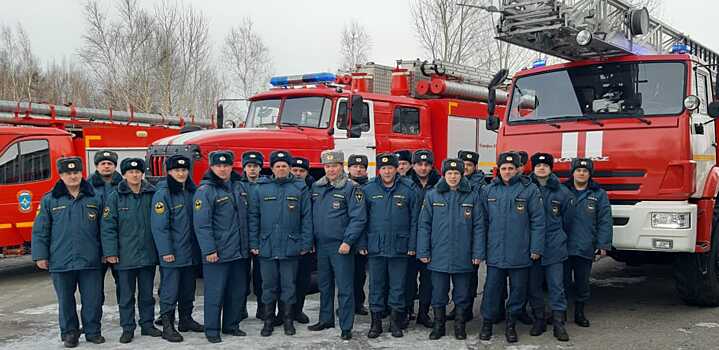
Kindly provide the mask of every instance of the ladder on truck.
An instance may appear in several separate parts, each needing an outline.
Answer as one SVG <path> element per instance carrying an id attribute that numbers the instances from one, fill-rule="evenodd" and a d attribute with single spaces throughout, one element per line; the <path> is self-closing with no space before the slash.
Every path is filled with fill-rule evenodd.
<path id="1" fill-rule="evenodd" d="M 187 125 L 192 125 L 202 127 L 213 127 L 213 121 L 208 119 L 196 119 L 192 117 L 186 119 L 178 116 L 168 116 L 159 114 L 128 111 L 119 111 L 90 108 L 83 108 L 71 106 L 60 106 L 49 104 L 8 101 L 0 100 L 0 123 L 19 125 L 46 125 L 60 123 L 64 124 L 81 122 L 90 123 L 123 123 L 135 125 L 146 125 L 176 127 L 183 127 Z"/>
<path id="2" fill-rule="evenodd" d="M 703 60 L 705 64 L 715 67 L 719 62 L 719 54 L 713 51 L 659 20 L 650 17 L 646 8 L 636 8 L 623 0 L 501 0 L 500 9 L 492 8 L 488 10 L 501 13 L 500 20 L 496 28 L 497 39 L 526 48 L 571 61 L 603 57 L 611 57 L 635 54 L 662 54 L 674 51 L 673 46 L 677 44 L 684 44 L 687 52 Z"/>

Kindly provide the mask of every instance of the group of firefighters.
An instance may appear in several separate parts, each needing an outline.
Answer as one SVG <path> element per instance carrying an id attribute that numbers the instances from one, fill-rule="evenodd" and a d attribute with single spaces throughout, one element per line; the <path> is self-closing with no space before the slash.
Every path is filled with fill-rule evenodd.
<path id="1" fill-rule="evenodd" d="M 532 324 L 531 335 L 538 336 L 546 331 L 546 322 L 552 322 L 554 336 L 562 342 L 570 339 L 565 328 L 568 293 L 573 286 L 574 322 L 581 327 L 590 326 L 583 309 L 590 296 L 589 277 L 593 261 L 611 248 L 612 234 L 611 209 L 606 192 L 592 179 L 593 161 L 585 158 L 573 159 L 570 178 L 563 185 L 552 171 L 555 159 L 548 153 L 505 152 L 497 158 L 497 175 L 490 181 L 478 167 L 479 154 L 460 150 L 458 157 L 443 160 L 440 173 L 435 168 L 431 150 L 386 152 L 376 156 L 377 177 L 367 179 L 368 157 L 329 150 L 320 154 L 325 176 L 315 181 L 310 175 L 310 161 L 276 149 L 269 157 L 271 176 L 261 175 L 264 158 L 261 152 L 249 151 L 242 154 L 242 176 L 233 169 L 235 154 L 230 150 L 209 153 L 209 168 L 197 189 L 190 177 L 191 159 L 177 154 L 165 160 L 167 176 L 155 186 L 144 179 L 145 161 L 139 158 L 124 159 L 116 172 L 118 155 L 104 150 L 94 156 L 96 171 L 86 182 L 81 158 L 62 158 L 56 161 L 61 180 L 42 199 L 32 231 L 32 257 L 39 268 L 49 270 L 58 299 L 61 337 L 66 347 L 77 347 L 81 332 L 90 343 L 104 343 L 101 328 L 104 274 L 110 266 L 114 278 L 122 332 L 120 343 L 132 342 L 136 326 L 135 307 L 139 310 L 141 334 L 178 342 L 184 340 L 179 332 L 203 332 L 210 343 L 222 342 L 221 335 L 246 336 L 238 324 L 247 317 L 247 296 L 253 291 L 257 298 L 257 317 L 264 321 L 261 336 L 269 336 L 282 324 L 285 335 L 295 335 L 294 322 L 310 323 L 302 308 L 310 286 L 310 274 L 316 259 L 320 300 L 319 322 L 308 327 L 311 332 L 334 328 L 337 313 L 343 341 L 351 339 L 355 314 L 371 314 L 371 324 L 367 337 L 376 339 L 383 332 L 382 319 L 388 317 L 391 336 L 400 338 L 414 316 L 415 299 L 420 299 L 415 322 L 432 329 L 429 338 L 438 339 L 446 334 L 446 320 L 454 319 L 454 338 L 466 339 L 465 323 L 472 319 L 480 263 L 487 264 L 481 309 L 482 323 L 479 339 L 490 340 L 493 324 L 506 319 L 505 339 L 517 343 L 516 321 Z M 192 319 L 196 282 L 201 268 L 204 279 L 204 326 Z M 153 288 L 157 264 L 162 278 L 159 286 L 160 318 L 155 322 Z M 369 274 L 369 313 L 364 306 L 364 283 Z M 75 291 L 80 288 L 82 329 L 77 315 Z M 552 317 L 545 317 L 545 285 Z M 454 310 L 447 314 L 450 289 Z M 175 330 L 175 309 L 180 317 Z M 531 175 L 523 173 L 531 165 Z M 335 291 L 339 302 L 335 311 Z M 533 317 L 525 309 L 529 303 Z"/>

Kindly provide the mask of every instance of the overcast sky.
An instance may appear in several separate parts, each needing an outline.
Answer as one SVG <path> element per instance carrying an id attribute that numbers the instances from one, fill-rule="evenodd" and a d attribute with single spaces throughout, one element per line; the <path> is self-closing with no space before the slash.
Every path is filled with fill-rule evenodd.
<path id="1" fill-rule="evenodd" d="M 253 19 L 258 33 L 262 36 L 269 47 L 277 74 L 291 74 L 321 71 L 335 71 L 339 64 L 339 37 L 344 24 L 354 18 L 367 28 L 372 38 L 373 47 L 371 56 L 375 62 L 390 65 L 397 59 L 424 58 L 415 37 L 407 0 L 357 0 L 353 1 L 337 0 L 260 0 L 184 0 L 205 13 L 211 22 L 211 35 L 216 50 L 231 27 L 247 15 Z M 76 60 L 76 51 L 82 44 L 82 34 L 85 28 L 82 0 L 2 0 L 3 5 L 0 14 L 0 23 L 11 25 L 21 23 L 28 32 L 35 52 L 44 62 L 65 57 Z M 715 50 L 719 51 L 719 37 L 714 29 L 718 20 L 719 0 L 666 0 L 663 19 L 670 25 Z M 151 8 L 158 0 L 140 0 L 142 5 Z M 102 0 L 103 7 L 112 7 L 112 0 Z"/>

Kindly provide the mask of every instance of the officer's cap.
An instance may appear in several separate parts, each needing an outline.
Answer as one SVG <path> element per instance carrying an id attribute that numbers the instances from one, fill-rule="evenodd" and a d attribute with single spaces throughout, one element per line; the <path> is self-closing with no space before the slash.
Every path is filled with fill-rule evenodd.
<path id="1" fill-rule="evenodd" d="M 531 163 L 533 168 L 537 166 L 539 164 L 545 164 L 547 165 L 551 168 L 549 169 L 553 168 L 554 160 L 553 156 L 551 154 L 538 152 L 531 156 Z"/>
<path id="2" fill-rule="evenodd" d="M 292 158 L 290 153 L 284 150 L 276 150 L 278 151 L 273 151 L 270 155 L 270 166 L 274 166 L 275 163 L 280 162 L 284 162 L 291 166 L 292 162 Z"/>
<path id="3" fill-rule="evenodd" d="M 291 166 L 294 167 L 301 168 L 306 170 L 309 171 L 310 165 L 309 160 L 306 158 L 298 157 L 294 157 Z"/>
<path id="4" fill-rule="evenodd" d="M 140 171 L 144 173 L 145 171 L 145 163 L 143 159 L 139 158 L 127 158 L 122 161 L 120 166 L 121 170 L 121 173 L 124 175 L 127 171 L 135 169 Z"/>
<path id="5" fill-rule="evenodd" d="M 94 163 L 96 167 L 100 162 L 104 161 L 108 161 L 112 162 L 115 166 L 117 166 L 118 156 L 119 155 L 115 152 L 107 150 L 103 150 L 95 153 L 94 158 Z"/>
<path id="6" fill-rule="evenodd" d="M 263 166 L 264 159 L 262 153 L 261 153 L 257 151 L 247 151 L 242 154 L 242 165 L 243 167 L 249 164 L 256 164 L 261 167 Z"/>
<path id="7" fill-rule="evenodd" d="M 411 161 L 415 164 L 421 162 L 427 162 L 431 164 L 434 164 L 434 159 L 432 151 L 428 150 L 416 150 L 413 156 L 413 161 Z"/>
<path id="8" fill-rule="evenodd" d="M 475 152 L 471 151 L 460 150 L 458 153 L 458 158 L 463 161 L 467 161 L 471 162 L 475 165 L 477 165 L 479 158 L 479 154 Z"/>
<path id="9" fill-rule="evenodd" d="M 78 157 L 65 157 L 59 158 L 56 162 L 57 168 L 59 173 L 65 173 L 78 171 L 78 172 L 82 171 L 83 167 L 82 163 L 82 159 Z"/>
<path id="10" fill-rule="evenodd" d="M 324 164 L 328 164 L 339 163 L 344 164 L 344 154 L 342 151 L 336 150 L 326 150 L 321 153 L 321 163 Z"/>
<path id="11" fill-rule="evenodd" d="M 398 167 L 399 163 L 398 157 L 395 154 L 391 153 L 381 153 L 383 154 L 379 154 L 376 158 L 376 162 L 377 166 L 378 169 L 384 166 L 391 166 Z"/>
<path id="12" fill-rule="evenodd" d="M 357 165 L 361 165 L 365 167 L 365 170 L 368 166 L 368 157 L 364 155 L 360 155 L 354 154 L 349 156 L 348 161 L 348 166 Z"/>
<path id="13" fill-rule="evenodd" d="M 412 155 L 411 151 L 407 150 L 399 150 L 395 152 L 395 154 L 398 159 L 398 161 L 403 161 L 412 162 Z"/>
<path id="14" fill-rule="evenodd" d="M 501 167 L 502 164 L 508 163 L 513 165 L 518 168 L 521 164 L 520 156 L 516 153 L 512 152 L 504 152 L 499 155 L 497 162 L 497 167 Z"/>
<path id="15" fill-rule="evenodd" d="M 230 150 L 218 150 L 210 153 L 209 156 L 210 162 L 210 166 L 219 165 L 223 164 L 232 166 L 234 161 L 234 152 Z"/>
<path id="16" fill-rule="evenodd" d="M 571 169 L 572 175 L 576 169 L 581 168 L 585 168 L 589 171 L 590 175 L 593 175 L 594 169 L 593 162 L 591 159 L 587 158 L 577 158 L 572 161 L 572 164 Z"/>
<path id="17" fill-rule="evenodd" d="M 190 170 L 190 159 L 182 155 L 176 154 L 166 159 L 165 163 L 166 171 L 169 171 L 173 169 L 178 169 L 182 168 Z"/>
<path id="18" fill-rule="evenodd" d="M 442 164 L 442 174 L 445 175 L 447 171 L 453 170 L 457 170 L 461 174 L 465 173 L 464 172 L 464 164 L 462 160 L 457 158 L 449 158 L 445 160 L 444 160 Z"/>

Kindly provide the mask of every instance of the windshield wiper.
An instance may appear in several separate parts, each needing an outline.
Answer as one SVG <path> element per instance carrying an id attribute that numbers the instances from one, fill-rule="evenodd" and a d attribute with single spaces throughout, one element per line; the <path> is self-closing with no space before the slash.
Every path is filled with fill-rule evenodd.
<path id="1" fill-rule="evenodd" d="M 584 114 L 577 116 L 578 121 L 579 120 L 588 120 L 592 122 L 594 124 L 604 127 L 604 123 L 600 122 L 597 118 L 588 114 Z"/>
<path id="2" fill-rule="evenodd" d="M 289 126 L 298 128 L 301 131 L 305 130 L 304 129 L 302 126 L 297 123 L 287 122 L 282 122 L 281 121 L 280 126 Z"/>

